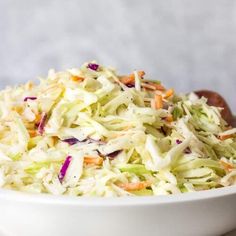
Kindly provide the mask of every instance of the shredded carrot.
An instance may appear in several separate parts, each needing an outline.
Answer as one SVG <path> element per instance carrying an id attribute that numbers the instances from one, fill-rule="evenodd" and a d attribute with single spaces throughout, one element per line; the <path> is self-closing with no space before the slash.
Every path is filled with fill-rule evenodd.
<path id="1" fill-rule="evenodd" d="M 135 76 L 133 72 L 132 74 L 129 74 L 131 75 L 121 77 L 120 81 L 125 84 L 134 84 L 135 82 Z M 142 78 L 145 74 L 145 72 L 143 71 L 138 71 L 138 73 L 137 71 L 138 75 Z"/>
<path id="2" fill-rule="evenodd" d="M 28 130 L 28 132 L 31 138 L 34 137 L 38 136 L 37 135 L 37 131 L 35 130 Z"/>
<path id="3" fill-rule="evenodd" d="M 160 109 L 163 108 L 163 103 L 162 96 L 157 94 L 155 94 L 155 107 L 156 109 Z"/>
<path id="4" fill-rule="evenodd" d="M 153 86 L 154 86 L 156 90 L 165 91 L 166 90 L 164 86 L 160 84 L 150 83 L 149 84 Z"/>
<path id="5" fill-rule="evenodd" d="M 137 72 L 139 76 L 140 77 L 142 78 L 145 74 L 145 72 L 143 71 L 139 71 Z M 130 76 L 134 78 L 135 78 L 135 76 L 133 72 Z"/>
<path id="6" fill-rule="evenodd" d="M 173 122 L 173 116 L 171 115 L 167 115 L 169 116 L 165 117 L 165 121 L 169 122 Z"/>
<path id="7" fill-rule="evenodd" d="M 12 110 L 17 112 L 17 113 L 21 114 L 23 111 L 22 107 L 18 107 L 16 106 L 12 108 Z"/>
<path id="8" fill-rule="evenodd" d="M 152 85 L 147 83 L 141 83 L 141 86 L 146 89 L 151 90 L 156 90 L 155 86 Z"/>
<path id="9" fill-rule="evenodd" d="M 165 91 L 165 87 L 160 84 L 156 84 L 151 82 L 143 82 L 145 83 L 141 83 L 141 86 L 146 89 L 150 90 L 154 90 Z"/>
<path id="10" fill-rule="evenodd" d="M 225 140 L 233 137 L 233 134 L 230 134 L 226 135 L 219 135 L 218 138 L 222 141 L 224 141 Z"/>
<path id="11" fill-rule="evenodd" d="M 41 119 L 41 113 L 40 115 L 39 113 L 35 115 L 35 121 L 34 119 L 35 123 L 39 123 Z"/>
<path id="12" fill-rule="evenodd" d="M 52 136 L 51 139 L 52 137 L 53 146 L 55 146 L 59 139 L 57 136 Z"/>
<path id="13" fill-rule="evenodd" d="M 220 164 L 222 165 L 224 169 L 228 171 L 232 171 L 233 168 L 234 170 L 234 166 L 230 163 L 226 162 L 222 160 L 220 160 Z"/>
<path id="14" fill-rule="evenodd" d="M 122 76 L 120 80 L 123 84 L 127 84 L 125 85 L 130 84 L 134 84 L 135 82 L 133 77 L 127 76 L 123 76 L 123 78 Z"/>
<path id="15" fill-rule="evenodd" d="M 71 78 L 72 81 L 79 82 L 83 81 L 85 79 L 83 77 L 72 75 Z"/>
<path id="16" fill-rule="evenodd" d="M 165 93 L 164 98 L 168 98 L 172 96 L 174 94 L 174 90 L 172 89 L 168 89 Z"/>
<path id="17" fill-rule="evenodd" d="M 141 181 L 143 182 L 133 183 L 126 183 L 118 184 L 119 187 L 127 191 L 134 191 L 141 190 L 147 187 L 151 186 L 151 185 L 150 181 Z"/>
<path id="18" fill-rule="evenodd" d="M 101 157 L 97 157 L 85 156 L 84 159 L 84 163 L 89 164 L 101 165 L 103 162 L 103 158 Z"/>

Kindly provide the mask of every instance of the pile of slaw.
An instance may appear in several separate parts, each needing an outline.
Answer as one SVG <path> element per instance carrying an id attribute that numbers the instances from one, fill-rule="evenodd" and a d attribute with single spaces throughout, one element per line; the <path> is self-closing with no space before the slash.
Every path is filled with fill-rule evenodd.
<path id="1" fill-rule="evenodd" d="M 79 196 L 128 196 L 165 195 L 206 190 L 236 184 L 236 129 L 231 127 L 222 119 L 219 108 L 207 105 L 205 98 L 199 98 L 193 93 L 186 95 L 176 95 L 173 89 L 167 89 L 158 81 L 148 79 L 143 71 L 135 71 L 129 75 L 121 76 L 112 68 L 105 67 L 94 62 L 86 63 L 80 67 L 57 73 L 50 69 L 47 79 L 40 79 L 39 85 L 29 82 L 24 85 L 5 89 L 0 92 L 0 187 L 10 189 L 35 193 L 46 193 Z"/>

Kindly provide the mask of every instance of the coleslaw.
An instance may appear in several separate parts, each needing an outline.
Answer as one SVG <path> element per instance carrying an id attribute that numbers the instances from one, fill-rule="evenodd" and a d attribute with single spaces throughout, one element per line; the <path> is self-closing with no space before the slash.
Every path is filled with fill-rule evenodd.
<path id="1" fill-rule="evenodd" d="M 60 72 L 50 70 L 46 79 L 40 78 L 40 82 L 36 86 L 32 81 L 20 86 L 6 88 L 0 92 L 0 187 L 10 189 L 35 193 L 46 193 L 79 196 L 129 196 L 166 195 L 212 189 L 236 184 L 236 129 L 229 126 L 222 118 L 220 114 L 221 108 L 209 106 L 205 98 L 199 98 L 193 93 L 185 95 L 175 94 L 174 89 L 167 89 L 158 81 L 148 79 L 143 71 L 135 71 L 129 75 L 124 76 L 118 75 L 113 68 L 105 67 L 94 62 L 83 64 L 80 68 L 75 68 Z"/>

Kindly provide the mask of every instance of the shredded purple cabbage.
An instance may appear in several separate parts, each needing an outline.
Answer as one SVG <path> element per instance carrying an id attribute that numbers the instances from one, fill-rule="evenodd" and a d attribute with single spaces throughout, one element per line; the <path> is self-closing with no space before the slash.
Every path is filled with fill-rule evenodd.
<path id="1" fill-rule="evenodd" d="M 89 63 L 88 66 L 88 68 L 92 70 L 97 71 L 97 70 L 99 67 L 99 65 L 94 63 Z"/>
<path id="2" fill-rule="evenodd" d="M 191 150 L 188 146 L 184 151 L 185 154 L 189 154 L 193 152 Z M 180 144 L 183 142 L 181 140 L 177 139 L 176 142 L 176 144 Z"/>
<path id="3" fill-rule="evenodd" d="M 176 144 L 181 144 L 183 142 L 181 140 L 177 139 L 176 142 Z"/>
<path id="4" fill-rule="evenodd" d="M 62 140 L 64 142 L 68 143 L 69 145 L 73 145 L 77 143 L 82 143 L 87 142 L 88 144 L 92 143 L 96 143 L 100 145 L 102 145 L 106 144 L 104 141 L 92 139 L 93 138 L 88 138 L 81 141 L 76 138 L 72 137 L 73 138 L 70 138 Z"/>
<path id="5" fill-rule="evenodd" d="M 44 128 L 46 124 L 47 114 L 46 113 L 42 113 L 41 119 L 38 126 L 38 131 L 40 135 L 42 135 L 44 131 Z"/>
<path id="6" fill-rule="evenodd" d="M 36 97 L 35 97 L 31 96 L 33 97 L 28 96 L 24 98 L 24 102 L 26 102 L 28 100 L 36 100 L 38 98 Z"/>
<path id="7" fill-rule="evenodd" d="M 98 155 L 104 158 L 107 157 L 111 160 L 112 160 L 118 156 L 118 153 L 119 155 L 122 151 L 123 150 L 118 150 L 108 154 L 102 154 L 97 148 L 96 152 L 97 150 Z"/>
<path id="8" fill-rule="evenodd" d="M 188 146 L 184 151 L 185 154 L 189 154 L 193 152 L 191 150 Z"/>
<path id="9" fill-rule="evenodd" d="M 65 176 L 70 163 L 72 158 L 72 156 L 67 156 L 60 170 L 58 177 L 59 181 L 62 183 L 63 180 Z"/>
<path id="10" fill-rule="evenodd" d="M 132 88 L 136 86 L 133 84 L 126 84 L 127 87 Z"/>
<path id="11" fill-rule="evenodd" d="M 81 142 L 76 138 L 67 138 L 69 139 L 65 139 L 61 141 L 68 143 L 69 145 L 73 145 L 79 142 Z"/>
<path id="12" fill-rule="evenodd" d="M 122 151 L 123 150 L 119 150 L 115 151 L 106 155 L 107 157 L 108 155 L 109 159 L 113 159 L 119 155 Z"/>

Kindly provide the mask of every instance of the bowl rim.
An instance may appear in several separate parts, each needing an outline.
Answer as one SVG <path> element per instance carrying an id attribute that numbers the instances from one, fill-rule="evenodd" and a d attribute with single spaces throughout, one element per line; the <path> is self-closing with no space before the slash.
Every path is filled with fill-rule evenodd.
<path id="1" fill-rule="evenodd" d="M 0 201 L 4 200 L 23 203 L 30 203 L 52 205 L 59 205 L 89 207 L 104 207 L 137 206 L 158 205 L 173 204 L 189 202 L 209 200 L 235 195 L 236 198 L 236 184 L 231 186 L 223 187 L 215 189 L 207 190 L 196 192 L 176 194 L 165 196 L 137 196 L 115 197 L 84 197 L 61 195 L 57 195 L 38 193 L 40 194 L 31 193 L 16 191 L 17 190 L 0 189 Z"/>

